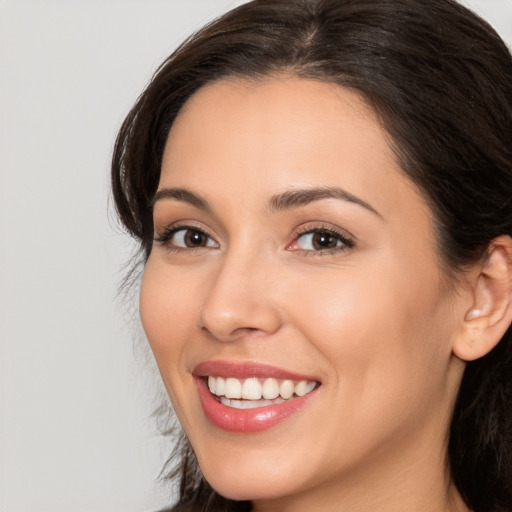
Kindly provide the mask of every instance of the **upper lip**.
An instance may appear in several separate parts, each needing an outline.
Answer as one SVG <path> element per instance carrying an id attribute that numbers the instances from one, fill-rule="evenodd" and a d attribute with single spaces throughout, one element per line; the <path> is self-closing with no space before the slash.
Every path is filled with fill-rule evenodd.
<path id="1" fill-rule="evenodd" d="M 319 379 L 310 375 L 305 375 L 270 365 L 254 362 L 229 361 L 225 360 L 210 360 L 201 362 L 194 367 L 193 374 L 197 377 L 204 377 L 211 376 L 228 378 L 229 377 L 244 379 L 253 377 L 258 378 L 268 378 L 312 381 L 319 381 Z"/>

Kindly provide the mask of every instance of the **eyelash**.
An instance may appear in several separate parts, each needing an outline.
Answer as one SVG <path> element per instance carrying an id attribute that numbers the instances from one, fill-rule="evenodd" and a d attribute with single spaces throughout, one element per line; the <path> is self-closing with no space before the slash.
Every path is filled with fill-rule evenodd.
<path id="1" fill-rule="evenodd" d="M 294 250 L 313 257 L 318 257 L 327 256 L 336 253 L 343 252 L 354 247 L 355 243 L 353 239 L 349 237 L 345 234 L 331 227 L 323 226 L 317 227 L 308 227 L 298 230 L 294 235 L 293 242 L 288 247 L 298 242 L 300 238 L 310 234 L 324 234 L 334 238 L 342 244 L 340 247 L 318 250 L 296 249 Z"/>
<path id="2" fill-rule="evenodd" d="M 162 245 L 166 246 L 167 250 L 174 252 L 183 251 L 183 250 L 190 251 L 199 250 L 204 248 L 204 246 L 192 247 L 188 247 L 186 248 L 177 246 L 173 246 L 170 241 L 177 232 L 182 231 L 191 231 L 197 233 L 199 233 L 209 240 L 213 240 L 209 234 L 205 231 L 197 226 L 189 225 L 176 225 L 171 227 L 165 228 L 163 232 L 159 235 L 154 238 L 154 241 Z"/>
<path id="3" fill-rule="evenodd" d="M 353 248 L 355 244 L 353 239 L 331 227 L 323 226 L 317 227 L 308 227 L 297 231 L 293 236 L 293 241 L 287 246 L 287 250 L 298 252 L 311 256 L 324 256 L 343 251 Z M 218 245 L 210 235 L 204 230 L 196 226 L 190 225 L 178 225 L 167 228 L 159 235 L 154 238 L 155 242 L 165 246 L 168 250 L 172 252 L 198 250 L 212 246 L 184 247 L 174 246 L 169 243 L 173 236 L 180 231 L 191 231 L 200 234 L 205 237 L 208 241 L 212 241 Z M 311 234 L 324 234 L 334 238 L 337 242 L 341 242 L 341 246 L 328 249 L 313 250 L 307 249 L 289 249 L 293 244 L 297 244 L 301 237 Z"/>

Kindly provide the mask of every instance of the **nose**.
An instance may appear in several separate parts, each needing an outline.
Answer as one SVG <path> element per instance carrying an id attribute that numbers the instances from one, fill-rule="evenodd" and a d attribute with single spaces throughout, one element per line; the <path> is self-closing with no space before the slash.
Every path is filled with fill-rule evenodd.
<path id="1" fill-rule="evenodd" d="M 271 272 L 268 271 L 268 265 L 264 265 L 261 260 L 256 257 L 237 256 L 233 254 L 225 258 L 212 273 L 212 278 L 199 314 L 198 324 L 200 329 L 207 332 L 215 339 L 222 342 L 231 342 L 250 335 L 266 335 L 275 333 L 281 327 L 281 321 L 273 290 Z"/>

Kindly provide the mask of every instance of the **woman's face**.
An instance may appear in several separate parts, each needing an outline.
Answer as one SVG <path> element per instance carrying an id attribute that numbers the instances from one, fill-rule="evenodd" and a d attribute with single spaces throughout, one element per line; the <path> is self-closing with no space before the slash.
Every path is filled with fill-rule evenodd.
<path id="1" fill-rule="evenodd" d="M 292 502 L 307 509 L 308 497 L 340 503 L 340 497 L 370 500 L 377 490 L 397 495 L 403 485 L 410 493 L 411 481 L 419 478 L 434 488 L 445 475 L 443 461 L 450 412 L 463 367 L 450 350 L 457 330 L 460 296 L 452 293 L 440 269 L 430 210 L 411 182 L 401 173 L 384 132 L 373 113 L 356 94 L 335 85 L 289 77 L 277 77 L 255 82 L 223 81 L 202 88 L 186 104 L 173 126 L 166 145 L 154 213 L 156 240 L 144 272 L 140 301 L 142 322 L 175 411 L 194 448 L 203 472 L 214 488 L 229 498 L 254 500 L 257 508 Z"/>

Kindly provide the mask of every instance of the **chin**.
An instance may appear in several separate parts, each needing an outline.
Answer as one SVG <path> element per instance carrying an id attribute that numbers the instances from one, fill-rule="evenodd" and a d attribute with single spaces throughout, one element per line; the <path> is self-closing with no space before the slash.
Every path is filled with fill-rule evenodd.
<path id="1" fill-rule="evenodd" d="M 259 465 L 255 460 L 253 464 L 248 457 L 244 462 L 232 463 L 228 461 L 220 464 L 218 458 L 213 459 L 216 463 L 203 463 L 199 464 L 205 478 L 215 491 L 226 498 L 239 501 L 248 501 L 274 499 L 295 493 L 304 483 L 295 464 L 295 469 L 288 464 L 271 464 L 268 459 L 259 456 Z"/>
<path id="2" fill-rule="evenodd" d="M 257 477 L 253 474 L 245 474 L 241 475 L 237 469 L 228 474 L 220 476 L 214 471 L 212 475 L 204 475 L 206 479 L 215 491 L 224 497 L 232 500 L 241 501 L 249 501 L 274 499 L 291 494 L 294 492 L 290 485 L 265 476 Z"/>

